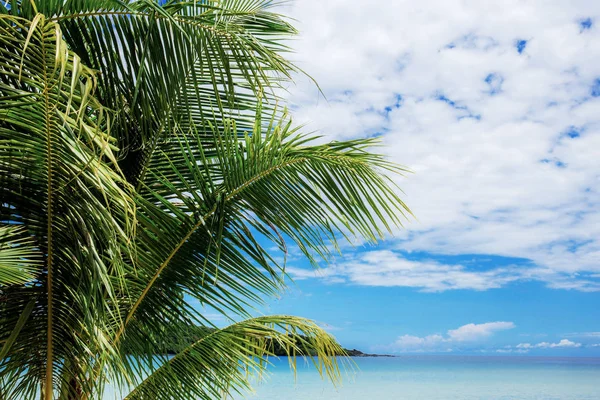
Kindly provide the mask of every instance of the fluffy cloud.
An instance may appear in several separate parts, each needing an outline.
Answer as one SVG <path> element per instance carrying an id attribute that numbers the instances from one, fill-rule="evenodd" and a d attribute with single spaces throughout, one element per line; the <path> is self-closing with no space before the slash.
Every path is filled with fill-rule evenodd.
<path id="1" fill-rule="evenodd" d="M 532 272 L 528 269 L 511 266 L 491 269 L 482 272 L 460 264 L 446 264 L 430 260 L 409 260 L 399 253 L 391 250 L 373 250 L 354 255 L 345 256 L 328 267 L 316 271 L 293 267 L 286 268 L 287 273 L 293 278 L 297 280 L 312 278 L 320 278 L 329 283 L 347 283 L 371 286 L 399 286 L 420 288 L 423 292 L 439 292 L 458 289 L 467 289 L 480 291 L 500 287 L 508 283 L 523 279 L 528 279 Z"/>
<path id="2" fill-rule="evenodd" d="M 449 330 L 448 333 L 450 340 L 459 342 L 479 340 L 490 336 L 495 332 L 514 328 L 515 326 L 513 322 L 487 322 L 489 323 L 477 324 L 471 323 L 460 327 L 454 330 Z"/>
<path id="3" fill-rule="evenodd" d="M 514 322 L 506 322 L 500 321 L 498 322 L 491 322 L 479 324 L 475 324 L 471 323 L 452 330 L 448 330 L 446 335 L 434 334 L 422 337 L 409 335 L 400 336 L 392 345 L 388 347 L 388 351 L 403 352 L 438 352 L 453 351 L 452 346 L 480 341 L 489 337 L 494 333 L 500 331 L 515 328 Z"/>
<path id="4" fill-rule="evenodd" d="M 440 335 L 430 335 L 423 337 L 414 336 L 410 335 L 402 335 L 396 340 L 392 346 L 393 349 L 397 351 L 430 351 L 439 350 L 440 345 L 447 343 L 447 339 Z M 450 350 L 449 348 L 445 350 Z"/>
<path id="5" fill-rule="evenodd" d="M 581 347 L 581 343 L 576 343 L 571 341 L 567 339 L 563 339 L 559 341 L 561 342 L 555 343 L 551 343 L 545 342 L 539 343 L 535 346 L 538 348 L 573 348 Z"/>
<path id="6" fill-rule="evenodd" d="M 397 180 L 406 193 L 405 199 L 419 219 L 397 234 L 397 249 L 438 254 L 486 254 L 530 259 L 535 267 L 523 273 L 517 269 L 480 272 L 470 271 L 461 266 L 424 263 L 429 274 L 399 276 L 396 272 L 385 271 L 364 277 L 346 276 L 359 284 L 380 284 L 388 273 L 395 284 L 428 288 L 428 276 L 434 281 L 433 290 L 444 287 L 482 289 L 501 286 L 518 279 L 536 279 L 556 289 L 600 290 L 600 156 L 600 64 L 600 3 L 578 0 L 552 2 L 510 0 L 493 4 L 473 0 L 373 1 L 369 13 L 347 0 L 318 2 L 294 1 L 284 11 L 298 19 L 301 38 L 293 43 L 295 60 L 319 82 L 328 100 L 324 101 L 309 80 L 299 77 L 296 85 L 287 89 L 296 120 L 322 132 L 329 140 L 381 134 L 389 158 L 410 167 L 416 174 Z M 411 269 L 414 265 L 404 260 L 396 269 Z"/>
<path id="7" fill-rule="evenodd" d="M 378 250 L 344 258 L 329 267 L 315 271 L 291 267 L 287 267 L 287 272 L 295 279 L 302 279 L 320 277 L 331 283 L 346 282 L 363 285 L 374 286 L 396 286 L 417 287 L 425 291 L 443 291 L 451 289 L 464 289 L 483 290 L 499 287 L 503 284 L 516 279 L 507 269 L 497 269 L 482 273 L 470 271 L 465 267 L 460 265 L 448 265 L 430 261 L 411 261 L 392 251 L 386 250 Z"/>
<path id="8" fill-rule="evenodd" d="M 534 349 L 561 348 L 578 348 L 582 346 L 582 344 L 571 341 L 567 339 L 563 339 L 556 343 L 542 342 L 537 344 L 521 343 L 516 346 L 517 349 L 526 350 Z"/>

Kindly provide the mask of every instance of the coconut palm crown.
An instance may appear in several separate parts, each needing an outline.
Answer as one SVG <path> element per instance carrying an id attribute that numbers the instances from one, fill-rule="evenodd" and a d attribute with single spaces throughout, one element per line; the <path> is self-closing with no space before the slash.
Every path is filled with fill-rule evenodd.
<path id="1" fill-rule="evenodd" d="M 409 213 L 387 173 L 402 173 L 404 169 L 369 151 L 373 138 L 323 144 L 293 125 L 277 95 L 299 70 L 286 57 L 286 41 L 297 31 L 264 0 L 12 0 L 0 2 L 0 399 L 101 399 L 107 381 L 119 387 L 129 399 L 213 399 L 250 389 L 250 376 L 261 372 L 275 342 L 290 354 L 309 354 L 322 373 L 337 380 L 339 344 L 314 322 L 296 316 L 257 316 L 257 306 L 286 288 L 285 262 L 281 260 L 289 245 L 297 247 L 315 266 L 337 249 L 338 239 L 378 241 Z M 173 356 L 161 355 L 166 338 L 184 338 L 189 326 L 214 327 L 214 312 L 233 322 L 225 328 L 212 329 Z"/>

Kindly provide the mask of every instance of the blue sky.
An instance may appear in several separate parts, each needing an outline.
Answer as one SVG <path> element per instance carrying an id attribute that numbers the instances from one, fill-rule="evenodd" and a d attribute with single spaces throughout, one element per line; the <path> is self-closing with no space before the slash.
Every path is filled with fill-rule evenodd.
<path id="1" fill-rule="evenodd" d="M 598 329 L 598 293 L 549 289 L 539 282 L 519 282 L 502 288 L 479 291 L 469 290 L 451 290 L 440 292 L 424 292 L 411 287 L 358 285 L 350 283 L 327 283 L 320 279 L 306 279 L 297 281 L 281 299 L 272 302 L 266 312 L 302 315 L 316 320 L 338 338 L 345 346 L 378 353 L 445 353 L 450 351 L 454 354 L 507 354 L 600 356 L 600 349 L 595 344 L 600 343 L 600 333 L 592 329 Z M 475 333 L 464 340 L 451 340 L 447 332 L 471 324 L 478 325 L 465 330 Z M 562 340 L 568 340 L 574 344 L 557 347 L 541 347 L 534 349 L 518 349 L 518 345 L 529 344 L 533 346 L 541 343 L 558 344 Z M 437 335 L 443 338 L 427 342 L 427 337 Z"/>
<path id="2" fill-rule="evenodd" d="M 326 101 L 309 79 L 299 76 L 286 92 L 296 122 L 324 135 L 324 141 L 378 135 L 384 144 L 378 150 L 415 172 L 396 179 L 416 217 L 376 247 L 344 246 L 342 255 L 316 273 L 292 250 L 287 270 L 295 280 L 289 291 L 263 311 L 310 316 L 326 327 L 347 347 L 382 353 L 441 353 L 600 356 L 600 124 L 600 2 L 587 0 L 541 1 L 506 0 L 501 2 L 444 0 L 407 1 L 372 0 L 368 9 L 348 0 L 313 2 L 298 0 L 285 6 L 283 12 L 294 17 L 302 35 L 292 43 L 294 60 L 320 83 Z"/>

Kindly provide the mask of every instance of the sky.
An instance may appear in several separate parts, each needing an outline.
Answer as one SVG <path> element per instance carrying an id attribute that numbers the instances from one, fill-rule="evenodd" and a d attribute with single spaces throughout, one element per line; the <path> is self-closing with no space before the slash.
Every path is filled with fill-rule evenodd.
<path id="1" fill-rule="evenodd" d="M 548 1 L 526 0 L 483 1 L 479 0 L 372 0 L 364 4 L 348 0 L 294 1 L 279 9 L 294 18 L 301 35 L 291 43 L 294 53 L 289 57 L 318 81 L 325 98 L 308 78 L 298 76 L 286 95 L 295 122 L 332 140 L 379 136 L 383 145 L 376 149 L 414 172 L 395 179 L 404 192 L 403 197 L 416 216 L 377 246 L 345 246 L 341 255 L 315 273 L 304 259 L 292 252 L 286 269 L 294 279 L 289 291 L 268 305 L 264 312 L 294 314 L 315 319 L 348 347 L 370 352 L 397 354 L 429 353 L 570 356 L 600 356 L 600 2 L 589 0 Z"/>

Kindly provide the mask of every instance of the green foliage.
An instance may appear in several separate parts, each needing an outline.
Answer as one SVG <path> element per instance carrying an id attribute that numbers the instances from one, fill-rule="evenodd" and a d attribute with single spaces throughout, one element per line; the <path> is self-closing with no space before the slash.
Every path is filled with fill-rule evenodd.
<path id="1" fill-rule="evenodd" d="M 41 264 L 41 254 L 35 247 L 32 239 L 27 237 L 19 226 L 6 226 L 0 226 L 0 286 L 23 284 L 33 279 Z"/>
<path id="2" fill-rule="evenodd" d="M 329 377 L 334 382 L 339 382 L 338 360 L 333 356 L 344 352 L 331 336 L 327 335 L 313 322 L 296 317 L 278 315 L 248 319 L 208 333 L 165 362 L 144 380 L 125 398 L 127 399 L 182 398 L 215 399 L 220 398 L 223 393 L 240 392 L 250 389 L 248 375 L 261 375 L 268 362 L 268 356 L 274 356 L 273 348 L 276 347 L 290 355 L 290 366 L 295 369 L 296 355 L 305 354 L 312 354 L 311 359 L 318 370 Z"/>
<path id="3" fill-rule="evenodd" d="M 185 350 L 188 346 L 217 331 L 218 328 L 194 325 L 181 325 L 181 329 L 180 334 L 170 337 L 163 337 L 158 343 L 162 348 L 157 350 L 157 354 L 163 354 L 174 355 Z M 298 333 L 288 333 L 289 338 L 295 347 L 294 349 L 298 356 L 302 356 L 317 355 L 314 341 L 311 337 Z M 289 356 L 289 349 L 284 347 L 283 343 L 273 338 L 268 337 L 265 341 L 265 354 L 277 356 Z M 343 356 L 348 352 L 352 352 L 352 350 L 341 349 L 336 355 Z"/>
<path id="4" fill-rule="evenodd" d="M 343 351 L 331 336 L 309 320 L 286 316 L 251 318 L 256 305 L 285 288 L 285 267 L 265 248 L 274 244 L 286 253 L 286 241 L 296 244 L 314 264 L 328 259 L 339 238 L 361 237 L 372 243 L 380 239 L 409 212 L 385 173 L 401 173 L 405 170 L 368 151 L 375 141 L 368 139 L 320 144 L 294 127 L 285 110 L 277 107 L 276 89 L 298 71 L 285 57 L 285 39 L 296 32 L 284 18 L 270 11 L 270 0 L 179 1 L 55 0 L 14 0 L 0 7 L 0 398 L 88 399 L 100 397 L 107 381 L 131 390 L 128 398 L 212 398 L 249 389 L 248 373 L 259 374 L 265 368 L 265 356 L 281 351 L 291 354 L 310 354 L 322 373 L 336 380 L 339 373 L 337 357 Z M 239 322 L 216 331 L 203 306 Z M 192 342 L 188 326 L 199 326 L 198 339 Z M 164 354 L 170 347 L 179 350 L 173 358 Z"/>

